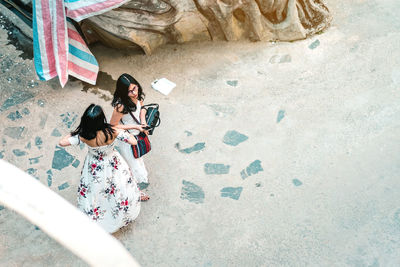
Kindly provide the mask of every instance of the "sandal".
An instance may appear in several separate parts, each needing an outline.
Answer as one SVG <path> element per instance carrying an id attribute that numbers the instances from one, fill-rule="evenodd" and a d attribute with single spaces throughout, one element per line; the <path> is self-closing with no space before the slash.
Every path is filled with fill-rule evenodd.
<path id="1" fill-rule="evenodd" d="M 140 201 L 143 202 L 148 201 L 150 198 L 145 192 L 141 191 L 140 192 Z"/>

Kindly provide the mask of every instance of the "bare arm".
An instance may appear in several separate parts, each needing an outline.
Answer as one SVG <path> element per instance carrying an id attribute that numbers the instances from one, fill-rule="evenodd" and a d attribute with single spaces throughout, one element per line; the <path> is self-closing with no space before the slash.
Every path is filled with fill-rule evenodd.
<path id="1" fill-rule="evenodd" d="M 118 139 L 124 142 L 128 143 L 132 145 L 137 145 L 137 141 L 135 137 L 127 132 L 121 129 L 115 128 L 114 129 L 116 130 L 117 138 Z"/>
<path id="2" fill-rule="evenodd" d="M 141 131 L 143 131 L 143 130 L 140 125 L 126 124 L 127 125 L 121 124 L 119 124 L 119 123 L 122 118 L 124 114 L 123 113 L 119 111 L 117 107 L 115 107 L 113 111 L 112 116 L 110 122 L 111 125 L 117 129 L 127 130 L 134 129 Z M 122 110 L 122 108 L 119 109 Z"/>
<path id="3" fill-rule="evenodd" d="M 63 147 L 70 146 L 71 144 L 69 140 L 68 140 L 71 136 L 71 134 L 69 134 L 61 138 L 59 142 L 59 146 Z"/>
<path id="4" fill-rule="evenodd" d="M 140 119 L 141 125 L 147 126 L 147 123 L 145 118 L 147 111 L 146 109 L 142 108 L 140 112 Z M 143 101 L 139 102 L 141 103 L 141 107 L 143 107 Z"/>

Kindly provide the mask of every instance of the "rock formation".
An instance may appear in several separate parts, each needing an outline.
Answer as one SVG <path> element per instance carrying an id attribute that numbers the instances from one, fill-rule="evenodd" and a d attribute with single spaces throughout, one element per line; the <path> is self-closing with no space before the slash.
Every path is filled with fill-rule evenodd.
<path id="1" fill-rule="evenodd" d="M 146 54 L 150 54 L 155 48 L 167 43 L 180 43 L 192 41 L 211 40 L 229 40 L 248 39 L 253 41 L 266 40 L 272 40 L 291 41 L 305 38 L 328 27 L 331 17 L 328 9 L 322 0 L 131 0 L 119 8 L 85 20 L 81 24 L 82 30 L 89 43 L 100 41 L 112 47 L 119 47 L 140 46 Z"/>
<path id="2" fill-rule="evenodd" d="M 123 47 L 138 46 L 142 48 L 146 54 L 150 54 L 157 47 L 167 43 L 181 43 L 191 41 L 218 40 L 233 40 L 246 39 L 254 41 L 267 40 L 293 41 L 305 38 L 328 27 L 331 19 L 330 13 L 323 0 L 129 0 L 121 7 L 97 16 L 87 19 L 80 23 L 84 34 L 89 43 L 100 41 L 110 46 L 119 48 Z M 19 7 L 26 8 L 31 5 L 31 0 L 13 0 Z"/>
<path id="3" fill-rule="evenodd" d="M 103 14 L 87 19 L 80 23 L 84 35 L 89 43 L 100 41 L 115 48 L 138 46 L 142 48 L 146 54 L 150 54 L 155 48 L 167 43 L 180 43 L 192 41 L 219 40 L 225 40 L 229 41 L 243 39 L 254 41 L 267 40 L 293 41 L 305 38 L 328 27 L 331 20 L 329 11 L 323 0 L 128 0 L 123 6 Z M 12 0 L 22 9 L 30 7 L 32 0 Z"/>

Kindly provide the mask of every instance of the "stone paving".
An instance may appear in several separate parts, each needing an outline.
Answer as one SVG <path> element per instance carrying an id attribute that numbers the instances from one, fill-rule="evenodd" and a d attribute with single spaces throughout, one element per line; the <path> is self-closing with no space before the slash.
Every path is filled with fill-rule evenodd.
<path id="1" fill-rule="evenodd" d="M 80 172 L 86 151 L 85 147 L 63 148 L 57 146 L 59 138 L 75 128 L 84 109 L 91 103 L 101 104 L 110 118 L 112 110 L 110 101 L 116 80 L 121 73 L 128 72 L 137 78 L 145 88 L 146 103 L 160 103 L 162 123 L 152 137 L 152 152 L 144 158 L 150 174 L 150 185 L 145 189 L 151 196 L 150 201 L 143 204 L 141 213 L 136 221 L 115 235 L 143 266 L 397 266 L 400 261 L 400 186 L 398 182 L 400 147 L 400 50 L 400 23 L 396 16 L 400 7 L 397 1 L 352 0 L 341 3 L 331 0 L 327 4 L 333 9 L 334 20 L 331 29 L 308 40 L 289 43 L 196 43 L 179 46 L 166 46 L 148 57 L 137 51 L 118 51 L 98 45 L 92 48 L 101 67 L 97 86 L 84 85 L 78 81 L 70 81 L 65 88 L 60 88 L 57 80 L 43 82 L 36 80 L 31 59 L 23 59 L 13 45 L 8 45 L 8 31 L 0 29 L 0 157 L 24 170 L 74 204 Z M 0 266 L 81 266 L 85 264 L 45 235 L 41 230 L 0 205 Z M 169 96 L 164 96 L 151 89 L 150 84 L 155 78 L 167 77 L 178 85 Z"/>

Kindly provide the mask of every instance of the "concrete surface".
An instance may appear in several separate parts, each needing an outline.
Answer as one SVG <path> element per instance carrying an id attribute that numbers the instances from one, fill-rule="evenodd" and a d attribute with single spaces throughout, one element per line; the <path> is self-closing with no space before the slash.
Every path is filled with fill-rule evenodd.
<path id="1" fill-rule="evenodd" d="M 65 134 L 76 126 L 82 112 L 91 102 L 100 103 L 111 117 L 110 96 L 116 79 L 123 72 L 132 73 L 145 87 L 146 103 L 157 102 L 161 107 L 162 124 L 151 138 L 153 150 L 145 159 L 150 173 L 150 186 L 146 189 L 151 197 L 135 222 L 115 235 L 143 266 L 398 266 L 400 262 L 400 186 L 399 182 L 400 134 L 400 22 L 398 18 L 400 3 L 396 0 L 358 0 L 340 1 L 328 0 L 334 19 L 331 29 L 308 40 L 291 43 L 199 43 L 162 48 L 149 58 L 139 52 L 119 51 L 97 46 L 92 49 L 101 67 L 98 88 L 84 88 L 80 82 L 70 82 L 61 90 L 56 80 L 44 83 L 35 80 L 31 60 L 18 57 L 19 52 L 6 42 L 7 32 L 0 30 L 1 66 L 0 87 L 1 157 L 27 171 L 74 204 L 75 196 L 85 149 L 75 148 L 60 149 L 56 147 L 59 134 Z M 82 262 L 32 225 L 7 209 L 1 209 L 0 214 L 0 266 L 85 266 Z M 150 82 L 159 77 L 167 77 L 178 85 L 169 96 L 163 96 L 150 88 Z"/>
<path id="2" fill-rule="evenodd" d="M 26 36 L 32 40 L 33 38 L 33 33 L 32 28 L 25 23 L 24 23 L 22 19 L 20 18 L 13 12 L 1 3 L 0 4 L 0 13 L 13 23 L 13 24 L 17 26 L 20 31 Z"/>

